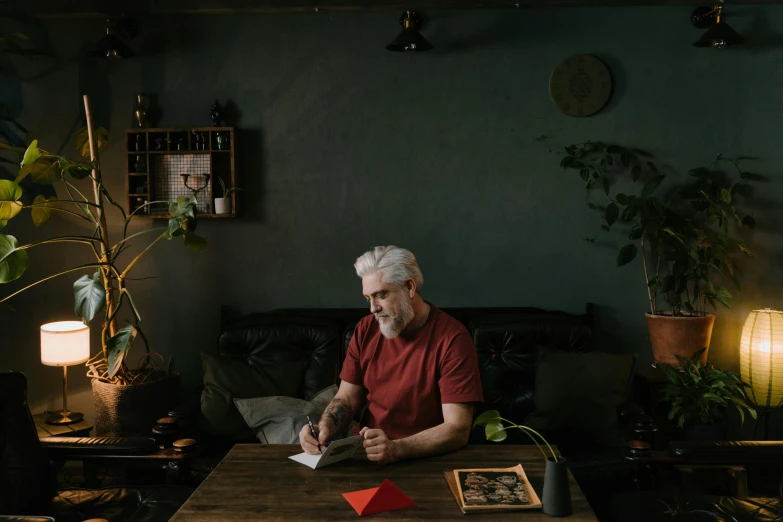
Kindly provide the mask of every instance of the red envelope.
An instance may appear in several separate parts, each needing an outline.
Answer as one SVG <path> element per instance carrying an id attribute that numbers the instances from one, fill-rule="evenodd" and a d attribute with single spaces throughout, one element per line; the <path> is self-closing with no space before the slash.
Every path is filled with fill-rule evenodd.
<path id="1" fill-rule="evenodd" d="M 408 497 L 390 481 L 386 478 L 379 487 L 351 492 L 342 494 L 359 515 L 369 515 L 377 513 L 411 507 L 415 505 L 412 500 Z"/>

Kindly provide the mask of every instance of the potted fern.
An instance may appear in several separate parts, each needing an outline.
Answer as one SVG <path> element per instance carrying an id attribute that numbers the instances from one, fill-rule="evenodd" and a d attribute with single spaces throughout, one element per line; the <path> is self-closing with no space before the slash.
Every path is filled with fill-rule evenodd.
<path id="1" fill-rule="evenodd" d="M 701 349 L 688 359 L 680 357 L 681 370 L 665 364 L 657 365 L 669 382 L 664 389 L 665 398 L 671 403 L 667 419 L 675 422 L 689 440 L 716 440 L 724 438 L 721 428 L 724 424 L 727 409 L 732 406 L 736 408 L 743 424 L 746 411 L 753 419 L 757 419 L 757 411 L 752 407 L 745 390 L 749 385 L 741 380 L 735 373 L 715 368 L 711 362 L 701 363 L 701 356 L 707 349 Z"/>
<path id="2" fill-rule="evenodd" d="M 752 182 L 765 181 L 765 177 L 743 170 L 742 165 L 747 157 L 728 158 L 719 154 L 709 166 L 690 169 L 687 182 L 672 187 L 662 195 L 660 187 L 667 176 L 660 172 L 651 155 L 643 151 L 599 142 L 585 142 L 564 147 L 561 167 L 577 172 L 586 189 L 587 206 L 601 215 L 600 231 L 626 237 L 616 259 L 616 265 L 622 267 L 638 259 L 649 309 L 646 315 L 655 361 L 678 366 L 678 356 L 688 358 L 696 351 L 709 346 L 715 317 L 713 312 L 718 304 L 730 309 L 731 292 L 724 286 L 730 282 L 737 291 L 741 289 L 740 258 L 751 259 L 755 256 L 742 240 L 743 232 L 756 226 L 755 218 L 740 210 L 752 202 Z M 624 193 L 619 190 L 618 185 L 632 188 Z M 596 244 L 598 237 L 594 236 L 585 240 Z M 702 365 L 706 362 L 707 350 L 702 353 Z"/>
<path id="3" fill-rule="evenodd" d="M 34 139 L 25 150 L 6 143 L 1 148 L 24 153 L 16 180 L 0 180 L 0 229 L 24 210 L 29 210 L 34 224 L 40 227 L 47 223 L 55 212 L 71 215 L 91 230 L 91 234 L 59 236 L 20 245 L 16 237 L 0 233 L 0 283 L 9 283 L 22 277 L 30 262 L 28 252 L 44 245 L 80 246 L 94 255 L 94 261 L 56 272 L 0 298 L 0 304 L 44 282 L 63 275 L 88 272 L 74 282 L 74 311 L 86 325 L 101 316 L 100 349 L 87 363 L 95 399 L 97 435 L 125 435 L 147 434 L 155 419 L 167 412 L 167 396 L 173 393 L 176 376 L 172 371 L 170 360 L 167 364 L 158 353 L 152 350 L 142 327 L 142 318 L 129 288 L 130 272 L 159 241 L 181 238 L 187 248 L 201 251 L 209 241 L 194 234 L 196 201 L 192 196 L 181 196 L 170 202 L 153 201 L 128 213 L 109 193 L 104 183 L 97 150 L 108 140 L 105 129 L 93 129 L 88 96 L 84 99 L 87 127 L 77 135 L 77 149 L 90 161 L 74 160 L 46 151 Z M 166 227 L 146 229 L 128 236 L 128 226 L 133 215 L 156 203 L 169 203 L 170 216 Z M 67 197 L 37 195 L 31 204 L 23 204 L 24 191 L 20 184 L 31 181 L 36 184 L 60 184 Z M 123 223 L 122 239 L 111 243 L 107 222 L 107 212 L 110 208 L 119 214 Z M 155 239 L 134 256 L 119 257 L 129 248 L 129 240 L 138 241 L 151 233 Z M 140 339 L 145 350 L 136 367 L 130 365 L 129 350 Z M 91 181 L 92 194 L 88 197 L 79 188 L 79 181 Z"/>

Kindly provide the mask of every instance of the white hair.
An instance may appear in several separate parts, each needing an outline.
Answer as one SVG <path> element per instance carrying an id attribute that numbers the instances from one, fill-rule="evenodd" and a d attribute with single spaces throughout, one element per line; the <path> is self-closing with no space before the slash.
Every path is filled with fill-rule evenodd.
<path id="1" fill-rule="evenodd" d="M 360 278 L 378 272 L 382 273 L 385 282 L 401 288 L 409 278 L 415 282 L 417 292 L 420 292 L 423 285 L 423 277 L 415 257 L 409 250 L 392 245 L 387 246 L 378 246 L 358 257 L 354 265 L 357 274 Z"/>

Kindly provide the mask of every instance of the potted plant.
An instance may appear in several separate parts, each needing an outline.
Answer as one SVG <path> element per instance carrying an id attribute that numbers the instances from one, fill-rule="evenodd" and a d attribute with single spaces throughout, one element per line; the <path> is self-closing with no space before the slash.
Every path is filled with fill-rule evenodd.
<path id="1" fill-rule="evenodd" d="M 736 374 L 715 368 L 711 362 L 701 363 L 701 355 L 707 349 L 701 349 L 688 359 L 680 357 L 681 371 L 663 363 L 657 366 L 669 381 L 664 390 L 665 397 L 671 404 L 668 416 L 669 420 L 675 421 L 679 428 L 684 430 L 685 437 L 690 440 L 715 440 L 723 438 L 720 426 L 724 424 L 726 410 L 731 406 L 736 407 L 744 424 L 745 411 L 756 420 L 757 412 L 751 405 L 745 390 L 749 385 L 741 380 Z"/>
<path id="2" fill-rule="evenodd" d="M 186 247 L 201 251 L 209 241 L 194 234 L 196 200 L 189 196 L 181 196 L 170 202 L 152 201 L 128 213 L 109 193 L 104 184 L 97 151 L 107 140 L 106 129 L 93 129 L 88 96 L 84 96 L 87 127 L 77 135 L 77 149 L 91 161 L 75 161 L 39 148 L 36 139 L 25 149 L 19 173 L 15 180 L 0 180 L 0 228 L 24 209 L 29 209 L 35 226 L 43 226 L 54 212 L 66 213 L 82 221 L 92 230 L 92 234 L 60 236 L 20 245 L 15 237 L 0 233 L 0 283 L 8 283 L 21 277 L 29 265 L 28 250 L 47 244 L 78 244 L 94 255 L 94 262 L 71 267 L 32 283 L 0 299 L 1 303 L 26 290 L 61 275 L 89 271 L 74 282 L 75 312 L 87 325 L 102 313 L 100 340 L 102 349 L 87 363 L 95 398 L 97 435 L 118 435 L 147 434 L 155 419 L 168 411 L 164 393 L 172 391 L 171 361 L 165 365 L 162 357 L 152 350 L 142 327 L 142 318 L 135 304 L 128 285 L 130 272 L 159 241 L 181 237 Z M 128 226 L 131 218 L 147 206 L 168 202 L 170 214 L 167 226 L 148 229 L 128 236 Z M 30 205 L 23 203 L 22 181 L 44 184 L 61 183 L 67 198 L 37 195 Z M 110 242 L 106 211 L 110 208 L 119 213 L 124 223 L 122 240 Z M 135 256 L 120 257 L 129 247 L 129 242 L 148 234 L 156 234 L 155 238 Z M 145 351 L 136 368 L 130 367 L 128 353 L 137 338 L 141 338 Z M 90 199 L 77 186 L 79 180 L 90 180 L 93 191 Z M 121 316 L 126 304 L 131 316 Z M 121 319 L 127 319 L 129 324 L 121 325 Z"/>
<path id="3" fill-rule="evenodd" d="M 218 198 L 215 198 L 214 206 L 216 214 L 227 214 L 231 213 L 232 206 L 231 203 L 231 199 L 228 197 L 231 192 L 243 190 L 239 186 L 235 185 L 227 188 L 225 183 L 221 177 L 217 177 L 218 180 L 221 186 L 222 193 L 222 197 Z"/>
<path id="4" fill-rule="evenodd" d="M 484 426 L 486 439 L 495 442 L 499 442 L 505 440 L 507 436 L 506 429 L 518 429 L 527 435 L 536 445 L 542 453 L 546 461 L 545 478 L 542 498 L 543 512 L 551 516 L 561 517 L 570 515 L 572 511 L 568 478 L 567 463 L 565 458 L 556 454 L 551 446 L 540 433 L 526 426 L 516 424 L 506 419 L 502 418 L 497 410 L 488 410 L 480 415 L 474 422 L 473 427 Z M 550 457 L 541 445 L 542 443 L 548 448 Z"/>
<path id="5" fill-rule="evenodd" d="M 662 196 L 659 189 L 666 176 L 660 173 L 651 156 L 643 151 L 597 142 L 586 142 L 565 147 L 561 164 L 563 168 L 576 170 L 586 187 L 588 207 L 601 213 L 601 231 L 617 232 L 628 238 L 617 255 L 616 266 L 624 266 L 640 258 L 644 285 L 649 304 L 647 320 L 655 362 L 678 365 L 678 356 L 689 357 L 697 350 L 709 347 L 715 316 L 710 310 L 718 304 L 730 309 L 731 293 L 723 285 L 730 280 L 738 291 L 741 287 L 737 257 L 754 258 L 754 253 L 739 239 L 743 231 L 756 225 L 751 215 L 740 216 L 740 208 L 754 192 L 749 182 L 766 180 L 763 176 L 744 171 L 740 165 L 747 157 L 729 158 L 719 155 L 709 166 L 690 169 L 688 182 L 672 187 Z M 618 185 L 630 188 L 640 186 L 639 190 L 620 192 Z M 597 203 L 593 199 L 597 192 L 603 200 Z M 702 353 L 702 365 L 706 362 L 707 350 Z M 586 240 L 596 244 L 596 236 Z M 729 167 L 730 172 L 723 171 L 722 167 Z"/>

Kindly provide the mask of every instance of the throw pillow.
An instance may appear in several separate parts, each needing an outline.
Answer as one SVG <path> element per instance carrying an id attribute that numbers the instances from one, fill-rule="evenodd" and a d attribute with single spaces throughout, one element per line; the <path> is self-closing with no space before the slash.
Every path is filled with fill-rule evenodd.
<path id="1" fill-rule="evenodd" d="M 626 402 L 635 361 L 636 355 L 612 354 L 600 352 L 577 353 L 539 348 L 539 359 L 536 371 L 536 379 L 534 401 L 535 411 L 525 420 L 524 424 L 544 434 L 550 442 L 572 447 L 619 446 L 625 443 L 617 422 L 617 408 Z"/>
<path id="2" fill-rule="evenodd" d="M 242 439 L 253 439 L 253 433 L 248 427 L 233 402 L 233 398 L 241 398 L 284 395 L 297 396 L 301 388 L 306 365 L 306 361 L 285 361 L 263 366 L 252 366 L 243 360 L 220 355 L 202 353 L 202 359 L 204 386 L 201 399 L 201 425 L 204 430 L 213 435 L 227 435 Z"/>
<path id="3" fill-rule="evenodd" d="M 338 388 L 336 384 L 319 391 L 310 401 L 283 396 L 265 397 L 246 399 L 235 399 L 234 403 L 247 424 L 251 428 L 262 443 L 275 444 L 293 444 L 299 442 L 299 433 L 307 421 L 308 414 L 313 423 L 317 423 L 326 407 L 336 395 Z"/>

